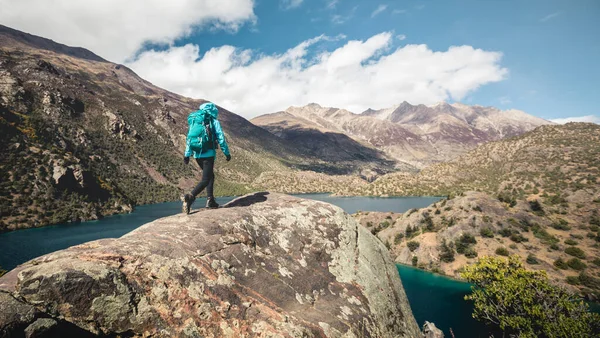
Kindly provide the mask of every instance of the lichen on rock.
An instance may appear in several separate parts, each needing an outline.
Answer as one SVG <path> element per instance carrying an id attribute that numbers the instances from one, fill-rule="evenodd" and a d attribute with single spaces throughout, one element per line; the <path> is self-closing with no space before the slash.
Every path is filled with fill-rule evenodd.
<path id="1" fill-rule="evenodd" d="M 149 223 L 118 239 L 104 239 L 83 244 L 37 258 L 18 267 L 0 279 L 0 308 L 10 306 L 23 314 L 16 316 L 0 316 L 0 328 L 23 329 L 42 317 L 67 323 L 94 335 L 221 337 L 324 337 L 421 337 L 420 332 L 411 311 L 395 267 L 382 243 L 339 208 L 325 203 L 272 193 L 259 193 L 239 198 L 219 209 L 198 211 L 189 215 L 179 214 Z M 50 326 L 49 320 L 31 328 Z"/>

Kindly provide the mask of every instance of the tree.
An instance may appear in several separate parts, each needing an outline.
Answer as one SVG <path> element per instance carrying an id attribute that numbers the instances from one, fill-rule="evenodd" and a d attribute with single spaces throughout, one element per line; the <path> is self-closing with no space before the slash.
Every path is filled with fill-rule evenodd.
<path id="1" fill-rule="evenodd" d="M 443 262 L 449 263 L 454 261 L 455 259 L 455 255 L 454 246 L 453 242 L 447 243 L 445 239 L 443 239 L 440 249 L 439 259 Z"/>
<path id="2" fill-rule="evenodd" d="M 502 330 L 509 334 L 524 338 L 533 337 L 592 337 L 600 335 L 600 315 L 589 312 L 588 305 L 579 297 L 570 293 L 563 289 L 550 283 L 545 271 L 531 271 L 525 269 L 519 257 L 515 255 L 508 258 L 496 257 L 483 257 L 475 264 L 465 268 L 461 276 L 474 285 L 471 294 L 466 296 L 466 300 L 474 301 L 474 309 L 473 318 L 499 326 Z"/>

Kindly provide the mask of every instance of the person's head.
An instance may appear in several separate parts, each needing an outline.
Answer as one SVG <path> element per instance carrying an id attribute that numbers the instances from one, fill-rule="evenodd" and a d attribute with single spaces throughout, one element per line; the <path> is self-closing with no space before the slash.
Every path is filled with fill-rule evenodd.
<path id="1" fill-rule="evenodd" d="M 216 105 L 214 103 L 210 102 L 206 102 L 206 103 L 201 104 L 199 108 L 203 113 L 211 116 L 215 119 L 219 118 L 218 117 L 218 109 Z"/>

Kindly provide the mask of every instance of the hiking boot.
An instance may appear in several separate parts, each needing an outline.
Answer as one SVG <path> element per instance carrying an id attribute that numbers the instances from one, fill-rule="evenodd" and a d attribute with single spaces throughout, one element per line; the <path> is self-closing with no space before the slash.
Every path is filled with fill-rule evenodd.
<path id="1" fill-rule="evenodd" d="M 190 213 L 191 206 L 195 199 L 191 194 L 185 194 L 182 199 L 183 203 L 182 208 L 182 212 L 188 214 Z"/>
<path id="2" fill-rule="evenodd" d="M 208 197 L 207 199 L 206 208 L 218 208 L 219 206 L 220 205 L 216 202 L 214 197 Z"/>

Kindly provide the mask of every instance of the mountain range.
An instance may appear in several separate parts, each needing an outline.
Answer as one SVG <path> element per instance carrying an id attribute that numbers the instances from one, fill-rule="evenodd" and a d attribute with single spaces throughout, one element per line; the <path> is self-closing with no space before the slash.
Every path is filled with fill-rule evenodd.
<path id="1" fill-rule="evenodd" d="M 290 139 L 305 147 L 330 153 L 348 150 L 339 146 L 332 137 L 340 138 L 344 135 L 365 146 L 382 151 L 391 159 L 397 161 L 396 169 L 404 171 L 416 171 L 434 163 L 448 161 L 484 143 L 522 134 L 539 126 L 553 123 L 517 110 L 503 111 L 493 107 L 471 106 L 458 103 L 449 104 L 442 102 L 432 106 L 412 105 L 406 101 L 398 105 L 387 109 L 375 110 L 370 109 L 358 114 L 343 109 L 323 107 L 315 103 L 302 107 L 291 107 L 284 111 L 257 117 L 250 121 L 255 124 L 261 126 L 284 139 Z"/>

